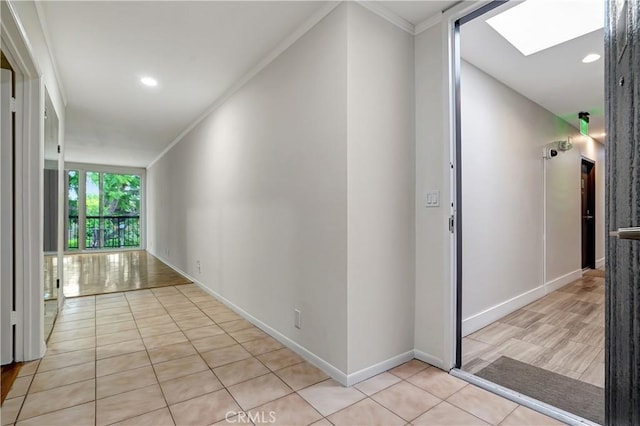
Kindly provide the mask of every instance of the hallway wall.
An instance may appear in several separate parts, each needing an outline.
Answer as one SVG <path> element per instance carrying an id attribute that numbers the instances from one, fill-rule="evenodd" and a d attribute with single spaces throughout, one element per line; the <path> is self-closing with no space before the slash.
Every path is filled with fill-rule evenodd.
<path id="1" fill-rule="evenodd" d="M 289 48 L 188 134 L 148 170 L 148 249 L 253 316 L 304 347 L 342 371 L 347 372 L 347 205 L 346 114 L 347 54 L 346 7 L 335 10 Z M 294 307 L 301 310 L 302 329 L 293 328 Z"/>
<path id="2" fill-rule="evenodd" d="M 184 272 L 285 339 L 294 348 L 302 351 L 344 383 L 363 379 L 409 359 L 413 354 L 414 239 L 413 202 L 413 37 L 354 3 L 343 3 L 232 96 L 148 169 L 148 250 Z M 294 311 L 301 310 L 302 329 L 294 328 Z"/>
<path id="3" fill-rule="evenodd" d="M 414 82 L 414 37 L 380 17 L 353 3 L 349 3 L 347 112 L 348 117 L 347 169 L 348 235 L 348 321 L 349 373 L 353 373 L 398 355 L 412 353 L 407 357 L 412 358 L 414 315 L 413 303 L 414 293 L 414 130 L 413 104 Z"/>
<path id="4" fill-rule="evenodd" d="M 604 204 L 602 155 L 603 145 L 581 135 L 567 123 L 463 60 L 461 82 L 462 105 L 463 169 L 462 183 L 463 199 L 463 335 L 480 328 L 581 276 L 581 242 L 580 171 L 581 155 L 597 162 L 597 202 L 599 211 Z M 544 145 L 572 136 L 574 148 L 550 160 L 542 160 Z M 597 217 L 599 234 L 603 234 L 603 217 Z M 598 252 L 602 253 L 602 235 L 600 235 Z"/>

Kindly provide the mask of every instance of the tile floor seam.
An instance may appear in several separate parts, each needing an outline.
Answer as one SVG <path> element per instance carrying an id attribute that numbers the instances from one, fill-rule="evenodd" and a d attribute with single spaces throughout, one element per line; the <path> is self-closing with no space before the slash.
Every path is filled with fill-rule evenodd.
<path id="1" fill-rule="evenodd" d="M 498 422 L 497 421 L 496 425 L 500 425 L 501 424 L 512 414 L 521 406 L 519 404 L 515 403 L 516 405 L 511 411 Z"/>
<path id="2" fill-rule="evenodd" d="M 94 364 L 96 378 L 95 379 L 94 395 L 93 420 L 93 426 L 97 425 L 97 421 L 98 421 L 97 417 L 98 415 L 97 411 L 98 405 L 97 401 L 98 391 L 98 382 L 97 377 L 98 365 L 98 351 L 97 340 L 94 349 L 94 360 L 95 366 Z M 97 333 L 97 326 L 98 326 L 96 317 L 94 317 L 94 327 Z M 96 301 L 94 295 L 94 311 L 97 307 Z"/>
<path id="3" fill-rule="evenodd" d="M 239 402 L 215 373 L 214 369 L 203 359 L 203 360 L 211 372 L 216 378 L 220 383 L 225 392 L 229 395 L 236 405 L 240 408 L 241 412 L 246 413 L 247 411 L 241 406 Z M 219 326 L 219 324 L 209 317 L 207 316 L 213 323 Z M 202 359 L 201 353 L 196 349 L 196 351 Z M 219 366 L 220 367 L 231 364 L 233 363 L 228 363 L 223 365 Z M 203 395 L 200 395 L 189 399 L 194 399 L 199 397 Z M 190 339 L 187 337 L 190 344 L 192 344 Z M 197 308 L 203 313 L 204 313 L 199 307 Z M 175 419 L 173 424 L 176 424 Z M 223 330 L 226 335 L 226 331 Z M 183 402 L 185 401 L 181 401 L 181 403 Z M 252 379 L 247 379 L 250 380 Z M 213 391 L 216 392 L 218 391 Z"/>
<path id="4" fill-rule="evenodd" d="M 412 383 L 407 380 L 412 377 L 425 370 L 421 370 L 410 376 L 405 379 L 401 379 L 401 381 L 391 386 L 397 385 L 399 383 L 404 382 L 422 391 L 427 393 L 434 398 L 438 399 L 440 402 L 421 413 L 408 421 L 409 424 L 424 414 L 432 409 L 437 405 L 438 405 L 445 400 Z M 392 410 L 394 414 L 403 419 L 402 415 Z M 383 392 L 385 390 L 381 390 L 381 391 L 376 393 Z M 381 402 L 380 404 L 384 406 Z"/>
<path id="5" fill-rule="evenodd" d="M 156 372 L 147 347 L 143 341 L 143 345 L 148 358 L 150 362 L 150 366 L 156 379 L 156 383 L 159 388 L 166 405 L 166 407 L 173 422 L 176 426 L 176 421 L 171 410 L 166 396 Z M 134 316 L 134 322 L 139 333 L 140 326 L 139 328 L 137 321 Z M 131 305 L 128 298 L 127 299 L 125 295 L 130 312 L 131 310 Z M 96 403 L 96 413 L 95 420 L 97 425 L 97 400 Z M 129 418 L 128 419 L 132 418 L 148 413 L 142 413 L 136 415 Z M 117 422 L 121 422 L 127 419 L 122 419 Z M 157 299 L 157 298 L 152 291 L 153 296 Z"/>
<path id="6" fill-rule="evenodd" d="M 26 393 L 19 413 L 14 424 L 16 424 L 20 421 L 31 419 L 52 413 L 75 407 L 81 405 L 91 402 L 95 404 L 96 400 L 95 395 L 93 401 L 87 401 L 75 404 L 65 407 L 54 410 L 23 419 L 20 419 L 20 415 L 23 407 L 26 402 L 27 397 L 30 393 Z M 43 392 L 48 391 L 65 386 L 76 384 L 93 380 L 95 384 L 98 381 L 94 378 L 92 379 L 83 380 L 78 382 L 67 384 L 53 388 L 43 391 L 33 393 L 30 395 L 37 394 Z M 29 387 L 31 387 L 31 383 Z M 97 392 L 97 390 L 94 391 Z"/>
<path id="7" fill-rule="evenodd" d="M 490 424 L 490 423 L 482 419 L 476 415 L 458 406 L 447 401 L 448 397 L 447 399 L 443 399 L 437 404 L 429 410 L 426 412 L 430 411 L 440 405 L 444 403 L 446 403 L 472 416 L 480 421 Z M 451 397 L 468 385 L 468 384 L 462 388 L 450 396 Z M 520 407 L 519 403 L 514 410 Z M 504 418 L 508 417 L 508 415 Z M 503 420 L 501 422 L 505 420 L 503 418 Z"/>
<path id="8" fill-rule="evenodd" d="M 441 398 L 427 390 L 408 381 L 412 378 L 430 368 L 428 364 L 415 360 L 410 361 L 397 367 L 406 366 L 408 367 L 392 373 L 391 369 L 384 372 L 392 375 L 398 382 L 378 390 L 375 394 L 369 395 L 354 386 L 346 388 L 357 391 L 353 396 L 360 399 L 337 410 L 329 414 L 324 415 L 312 404 L 303 397 L 300 392 L 324 382 L 332 380 L 330 376 L 315 383 L 308 384 L 299 389 L 295 390 L 278 374 L 282 371 L 302 364 L 308 364 L 310 367 L 317 368 L 289 348 L 282 345 L 270 335 L 247 320 L 248 327 L 237 330 L 233 329 L 233 325 L 229 327 L 230 331 L 220 326 L 223 324 L 246 319 L 242 318 L 228 320 L 229 316 L 223 316 L 227 313 L 213 314 L 215 316 L 220 315 L 224 321 L 217 322 L 199 306 L 191 300 L 189 293 L 199 298 L 203 295 L 194 290 L 201 290 L 193 284 L 192 286 L 187 285 L 183 286 L 169 286 L 158 289 L 145 289 L 140 291 L 147 291 L 140 299 L 149 297 L 159 303 L 162 298 L 166 304 L 163 307 L 165 314 L 171 319 L 171 323 L 179 328 L 181 333 L 185 339 L 184 343 L 188 344 L 194 352 L 188 355 L 181 355 L 176 358 L 172 358 L 163 362 L 167 362 L 182 359 L 190 356 L 197 355 L 194 359 L 199 359 L 207 367 L 201 372 L 197 372 L 189 374 L 182 374 L 177 377 L 165 380 L 165 382 L 176 379 L 180 379 L 190 375 L 197 375 L 209 371 L 212 375 L 219 383 L 220 389 L 191 397 L 183 401 L 176 402 L 174 405 L 189 401 L 224 390 L 232 402 L 237 405 L 239 412 L 248 413 L 262 406 L 273 403 L 294 395 L 304 401 L 319 417 L 315 422 L 324 421 L 331 423 L 329 417 L 367 401 L 367 404 L 375 404 L 376 407 L 382 407 L 387 412 L 402 419 L 404 423 L 408 422 L 403 417 L 395 411 L 401 406 L 395 407 L 395 403 L 389 401 L 386 405 L 373 399 L 373 396 L 388 389 L 392 386 L 405 382 L 405 386 L 410 386 L 423 392 L 431 396 L 437 403 L 409 420 L 409 424 L 430 411 L 439 406 L 450 398 L 470 385 L 466 385 L 446 398 Z M 222 332 L 212 336 L 224 336 L 235 342 L 232 346 L 236 347 L 249 354 L 248 358 L 231 362 L 214 367 L 210 366 L 200 351 L 194 348 L 193 342 L 199 339 L 193 339 L 188 336 L 185 331 L 203 328 L 212 326 L 218 327 Z M 115 370 L 109 374 L 100 377 L 107 378 L 112 375 L 126 372 L 130 372 L 151 367 L 153 373 L 154 383 L 143 388 L 158 387 L 162 396 L 164 406 L 147 412 L 130 415 L 124 419 L 118 420 L 118 422 L 146 415 L 155 411 L 164 410 L 168 411 L 172 422 L 176 423 L 167 395 L 162 386 L 155 367 L 162 362 L 153 363 L 151 360 L 150 350 L 155 349 L 159 349 L 173 344 L 159 346 L 155 348 L 148 348 L 141 335 L 141 327 L 139 321 L 148 318 L 154 318 L 154 316 L 149 317 L 137 318 L 133 313 L 132 306 L 137 305 L 130 302 L 135 298 L 129 298 L 127 295 L 135 292 L 121 292 L 110 294 L 108 299 L 101 299 L 99 300 L 123 299 L 128 307 L 129 312 L 124 314 L 129 316 L 139 335 L 142 342 L 142 348 L 134 353 L 141 352 L 143 347 L 149 364 L 130 369 L 119 370 Z M 260 365 L 266 370 L 254 377 L 246 379 L 232 385 L 226 386 L 214 370 L 215 369 L 243 361 L 249 361 L 253 362 L 257 361 L 256 366 Z M 260 397 L 252 391 L 246 394 L 238 393 L 242 398 L 247 406 L 258 402 L 256 406 L 245 410 L 236 398 L 229 390 L 229 388 L 237 385 L 241 385 L 252 380 L 268 377 L 272 378 L 270 380 L 259 382 L 269 386 L 279 382 L 281 390 L 275 393 L 269 391 L 267 386 Z M 137 390 L 124 391 L 98 399 L 97 389 L 98 385 L 98 348 L 97 339 L 95 339 L 93 348 L 94 364 L 94 377 L 90 380 L 94 380 L 94 390 L 95 394 L 93 400 L 63 408 L 54 410 L 40 415 L 46 415 L 85 404 L 90 401 L 93 405 L 94 424 L 98 422 L 97 414 L 98 402 L 110 397 L 115 397 L 127 392 L 133 392 Z M 193 311 L 198 312 L 198 316 L 202 314 L 211 322 L 209 324 L 196 327 L 191 327 L 192 323 L 183 324 L 192 328 L 182 329 L 175 318 L 180 318 L 179 314 L 192 312 Z M 247 345 L 255 347 L 254 352 L 259 352 L 261 346 L 271 347 L 271 341 L 265 339 L 271 339 L 281 347 L 269 350 L 255 355 L 247 350 L 243 345 L 264 340 L 254 345 Z M 318 377 L 312 372 L 304 368 L 300 370 L 289 371 L 288 374 L 293 374 L 293 376 L 288 375 L 289 378 L 294 377 L 298 374 L 305 374 L 305 379 L 297 383 L 309 383 L 304 380 L 317 380 L 313 377 Z M 29 387 L 20 405 L 20 410 L 22 411 L 36 376 L 40 371 L 42 365 L 39 361 L 29 383 Z M 183 311 L 181 307 L 179 311 L 172 313 L 172 306 L 187 304 L 181 300 L 176 300 L 175 304 L 171 303 L 171 298 L 175 294 L 176 296 L 180 295 L 190 302 L 190 306 Z M 100 304 L 95 296 L 88 297 L 94 297 L 93 312 L 94 310 L 93 325 L 97 330 L 99 319 L 96 313 Z M 249 332 L 240 335 L 238 340 L 230 334 L 246 330 L 250 330 L 254 328 L 264 334 Z M 221 308 L 228 310 L 235 315 L 237 314 L 223 304 L 218 302 L 212 295 L 205 295 L 218 303 Z M 501 422 L 513 414 L 514 411 L 518 409 L 519 405 L 515 403 L 515 407 L 510 410 L 500 421 Z M 272 353 L 278 351 L 283 351 L 281 355 L 270 357 L 263 357 L 265 361 L 257 357 Z M 100 360 L 108 360 L 120 356 L 131 356 L 131 351 L 123 354 L 109 356 Z M 282 359 L 289 360 L 293 359 L 291 355 L 297 356 L 292 364 L 286 364 L 291 361 L 284 362 L 282 368 L 278 365 Z M 477 416 L 462 408 L 452 405 L 454 407 L 477 419 L 481 419 Z M 266 402 L 259 402 L 262 398 L 272 398 L 277 394 L 281 394 L 278 398 L 270 399 Z M 85 349 L 78 349 L 74 351 L 62 352 L 60 355 L 87 350 Z M 599 353 L 595 353 L 589 364 L 594 362 L 599 357 Z M 255 336 L 252 338 L 242 343 L 239 341 L 245 339 L 241 336 Z M 245 392 L 252 387 L 245 386 L 238 391 Z M 48 371 L 54 371 L 61 368 L 73 367 L 75 365 L 59 367 Z M 129 331 L 129 329 L 106 334 L 115 334 Z M 267 366 L 267 359 L 272 361 L 268 363 L 273 365 L 273 369 Z M 403 399 L 403 394 L 401 393 L 396 395 Z M 331 398 L 331 391 L 325 398 Z M 82 321 L 80 318 L 69 322 Z M 110 324 L 114 324 L 127 320 L 121 320 Z M 20 415 L 20 411 L 16 417 L 16 423 Z M 145 321 L 144 324 L 149 324 L 153 321 Z M 191 320 L 187 319 L 178 321 L 186 322 Z M 321 399 L 314 403 L 323 403 Z M 125 343 L 128 341 L 122 341 L 117 343 Z M 206 329 L 201 332 L 206 334 Z M 283 396 L 280 392 L 286 392 Z M 157 403 L 163 403 L 158 399 Z M 176 346 L 182 343 L 175 343 Z M 207 388 L 209 389 L 216 386 L 212 386 Z M 369 405 L 370 408 L 375 406 Z M 193 287 L 194 291 L 190 291 Z M 136 295 L 135 299 L 139 299 Z M 148 410 L 147 406 L 144 410 Z"/>
<path id="9" fill-rule="evenodd" d="M 446 402 L 455 407 L 475 417 L 488 424 L 492 423 L 481 418 L 464 408 L 459 406 L 452 402 L 448 400 L 461 391 L 469 386 L 475 386 L 471 384 L 468 384 L 462 388 L 457 392 L 456 392 L 442 402 Z M 522 405 L 519 404 L 512 401 L 517 406 L 506 416 L 501 420 L 498 424 L 503 421 L 516 409 Z M 493 395 L 499 396 L 499 395 L 485 390 L 485 392 L 489 392 Z M 503 397 L 499 397 L 505 400 L 511 401 Z M 477 388 L 483 390 L 485 389 Z"/>
<path id="10" fill-rule="evenodd" d="M 346 387 L 342 386 L 346 389 L 353 389 L 357 391 L 365 397 L 361 399 L 348 405 L 334 412 L 329 414 L 325 417 L 329 422 L 328 417 L 354 405 L 366 399 L 371 399 L 371 398 L 358 389 L 352 386 L 348 387 Z M 313 408 L 317 410 L 314 406 L 301 395 L 300 396 L 299 391 L 294 391 L 294 393 L 297 393 L 301 398 L 309 403 Z M 328 381 L 335 380 L 330 377 L 330 378 L 324 380 L 313 385 L 309 386 L 309 387 Z M 375 399 L 374 402 L 376 402 Z"/>
<path id="11" fill-rule="evenodd" d="M 35 372 L 34 374 L 30 384 L 29 385 L 22 401 L 20 405 L 20 407 L 13 423 L 15 425 L 18 421 L 23 408 L 26 402 L 32 382 L 33 382 L 33 378 L 35 378 Z"/>
<path id="12" fill-rule="evenodd" d="M 28 420 L 58 412 L 72 408 L 92 402 L 96 403 L 95 402 L 95 400 L 93 401 L 87 401 L 69 406 L 57 409 L 43 413 L 30 417 L 25 418 L 20 420 L 18 416 L 15 422 L 14 421 L 13 425 L 17 425 L 18 423 L 23 421 Z"/>

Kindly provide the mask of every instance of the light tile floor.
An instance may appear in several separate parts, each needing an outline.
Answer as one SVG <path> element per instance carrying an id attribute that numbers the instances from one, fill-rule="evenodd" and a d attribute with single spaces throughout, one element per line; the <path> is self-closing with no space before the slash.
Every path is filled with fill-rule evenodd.
<path id="1" fill-rule="evenodd" d="M 2 408 L 2 424 L 35 425 L 171 425 L 252 424 L 299 425 L 527 425 L 560 424 L 549 418 L 464 382 L 422 362 L 414 360 L 346 389 L 192 284 L 69 299 L 54 328 L 46 356 L 23 367 Z"/>

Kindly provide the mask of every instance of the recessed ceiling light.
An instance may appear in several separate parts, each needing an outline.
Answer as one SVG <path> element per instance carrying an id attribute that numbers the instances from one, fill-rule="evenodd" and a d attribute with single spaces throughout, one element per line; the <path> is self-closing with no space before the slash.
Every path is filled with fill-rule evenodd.
<path id="1" fill-rule="evenodd" d="M 158 85 L 158 81 L 155 79 L 151 77 L 142 77 L 140 80 L 142 84 L 143 84 L 150 87 L 154 87 Z"/>
<path id="2" fill-rule="evenodd" d="M 598 54 L 592 53 L 587 55 L 582 59 L 583 64 L 584 63 L 591 63 L 596 61 L 602 57 Z"/>
<path id="3" fill-rule="evenodd" d="M 601 0 L 527 0 L 522 3 L 492 17 L 486 21 L 489 25 L 521 52 L 523 55 L 527 56 L 576 38 L 604 27 L 604 8 Z"/>

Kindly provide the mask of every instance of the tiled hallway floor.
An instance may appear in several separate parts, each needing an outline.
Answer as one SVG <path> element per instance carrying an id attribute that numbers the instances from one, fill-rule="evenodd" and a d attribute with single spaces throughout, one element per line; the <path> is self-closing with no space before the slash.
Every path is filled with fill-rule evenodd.
<path id="1" fill-rule="evenodd" d="M 57 321 L 44 359 L 24 365 L 2 408 L 2 424 L 35 425 L 206 425 L 222 423 L 246 423 L 249 416 L 256 424 L 315 425 L 467 425 L 527 425 L 560 424 L 553 420 L 453 377 L 416 359 L 350 388 L 346 389 L 192 284 L 70 299 Z"/>

